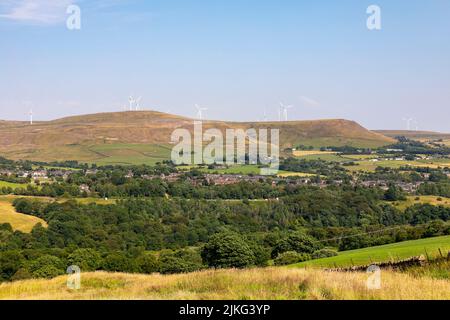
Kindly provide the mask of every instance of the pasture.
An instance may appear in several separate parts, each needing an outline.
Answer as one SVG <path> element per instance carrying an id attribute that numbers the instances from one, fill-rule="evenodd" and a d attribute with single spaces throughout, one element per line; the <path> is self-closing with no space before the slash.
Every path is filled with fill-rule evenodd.
<path id="1" fill-rule="evenodd" d="M 374 172 L 377 167 L 381 167 L 392 168 L 397 169 L 401 167 L 405 167 L 409 166 L 414 167 L 427 167 L 434 168 L 441 167 L 444 165 L 431 161 L 428 162 L 419 160 L 412 161 L 402 160 L 382 160 L 378 161 L 364 160 L 359 161 L 355 161 L 355 166 L 347 166 L 346 168 L 351 171 L 363 171 Z"/>
<path id="2" fill-rule="evenodd" d="M 170 155 L 171 149 L 167 146 L 152 144 L 104 144 L 102 145 L 95 145 L 88 147 L 88 150 L 95 155 L 95 159 L 87 161 L 89 163 L 94 163 L 98 165 L 137 165 L 142 164 L 153 165 L 159 162 L 170 159 Z"/>
<path id="3" fill-rule="evenodd" d="M 0 180 L 0 188 L 5 187 L 9 187 L 13 189 L 20 188 L 26 188 L 28 184 L 14 183 L 3 181 Z"/>
<path id="4" fill-rule="evenodd" d="M 406 259 L 415 256 L 425 255 L 436 256 L 439 254 L 439 248 L 444 253 L 450 251 L 450 236 L 442 236 L 440 237 L 428 238 L 401 242 L 379 246 L 340 252 L 339 251 L 338 256 L 313 260 L 303 262 L 292 265 L 289 267 L 326 267 L 331 268 L 336 266 L 339 267 L 350 267 L 353 265 L 367 265 L 376 262 L 387 262 L 393 260 L 397 260 Z"/>

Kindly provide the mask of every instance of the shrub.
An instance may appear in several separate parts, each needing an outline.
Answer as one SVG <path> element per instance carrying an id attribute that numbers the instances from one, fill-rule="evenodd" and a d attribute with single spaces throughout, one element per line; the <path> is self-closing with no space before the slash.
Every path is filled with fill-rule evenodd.
<path id="1" fill-rule="evenodd" d="M 60 275 L 64 274 L 64 272 L 62 272 L 62 270 L 53 265 L 45 265 L 41 267 L 32 272 L 33 277 L 41 278 L 45 278 L 49 279 L 54 278 Z"/>
<path id="2" fill-rule="evenodd" d="M 315 239 L 305 234 L 296 232 L 291 234 L 287 237 L 277 242 L 272 252 L 272 258 L 275 258 L 281 253 L 289 251 L 294 251 L 300 253 L 306 253 L 310 254 L 319 249 L 320 249 L 320 244 L 315 241 Z"/>
<path id="3" fill-rule="evenodd" d="M 33 276 L 29 271 L 29 270 L 25 268 L 21 268 L 12 276 L 11 281 L 16 281 L 29 279 L 33 278 Z"/>
<path id="4" fill-rule="evenodd" d="M 300 262 L 306 261 L 311 259 L 311 255 L 303 253 L 299 253 L 295 251 L 288 251 L 286 252 L 280 253 L 274 261 L 274 264 L 279 266 L 281 265 L 285 265 L 294 264 Z"/>
<path id="5" fill-rule="evenodd" d="M 188 249 L 189 250 L 181 250 L 174 252 L 165 252 L 161 253 L 159 261 L 160 265 L 160 272 L 164 274 L 185 273 L 191 272 L 199 270 L 203 268 L 202 260 L 201 257 L 197 251 Z"/>
<path id="6" fill-rule="evenodd" d="M 311 255 L 312 259 L 317 259 L 331 257 L 336 256 L 339 254 L 335 251 L 330 249 L 322 249 L 316 251 Z"/>

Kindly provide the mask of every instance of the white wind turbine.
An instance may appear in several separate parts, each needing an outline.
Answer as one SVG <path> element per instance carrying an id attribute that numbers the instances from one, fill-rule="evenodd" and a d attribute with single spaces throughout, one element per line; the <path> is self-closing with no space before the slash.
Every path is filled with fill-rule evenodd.
<path id="1" fill-rule="evenodd" d="M 419 122 L 416 120 L 414 120 L 414 127 L 415 131 L 419 131 Z"/>
<path id="2" fill-rule="evenodd" d="M 280 103 L 279 114 L 279 118 L 281 122 L 281 115 L 283 115 L 284 121 L 288 121 L 288 109 L 294 108 L 293 107 L 293 105 L 291 105 L 285 106 L 281 101 Z"/>
<path id="3" fill-rule="evenodd" d="M 142 99 L 142 96 L 141 96 L 135 100 L 136 105 L 135 108 L 136 111 L 140 110 L 140 103 Z"/>
<path id="4" fill-rule="evenodd" d="M 415 119 L 411 118 L 403 118 L 402 120 L 406 122 L 408 132 L 409 131 L 411 130 L 411 122 Z"/>
<path id="5" fill-rule="evenodd" d="M 197 118 L 201 120 L 203 119 L 203 111 L 207 111 L 209 109 L 202 107 L 201 107 L 197 104 L 195 104 L 195 108 L 197 109 Z"/>
<path id="6" fill-rule="evenodd" d="M 131 94 L 128 99 L 129 103 L 129 111 L 132 111 L 133 109 L 133 107 L 136 101 L 134 97 Z"/>
<path id="7" fill-rule="evenodd" d="M 28 113 L 30 121 L 30 125 L 33 125 L 33 111 L 31 108 L 30 111 Z"/>

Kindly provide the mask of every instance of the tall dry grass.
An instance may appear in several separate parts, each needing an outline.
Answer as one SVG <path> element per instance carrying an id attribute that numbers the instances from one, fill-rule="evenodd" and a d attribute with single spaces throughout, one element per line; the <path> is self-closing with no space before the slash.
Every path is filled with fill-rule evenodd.
<path id="1" fill-rule="evenodd" d="M 71 290 L 66 287 L 66 277 L 62 276 L 51 280 L 29 280 L 12 283 L 5 283 L 0 286 L 0 299 L 158 299 L 206 299 L 210 300 L 223 299 L 237 300 L 246 299 L 397 299 L 450 299 L 450 281 L 443 279 L 434 279 L 426 277 L 419 278 L 408 274 L 386 271 L 382 271 L 382 285 L 380 290 L 370 290 L 366 288 L 367 273 L 352 273 L 330 272 L 308 269 L 266 268 L 264 269 L 232 270 L 211 270 L 180 275 L 142 275 L 99 272 L 82 274 L 81 281 L 81 290 Z"/>

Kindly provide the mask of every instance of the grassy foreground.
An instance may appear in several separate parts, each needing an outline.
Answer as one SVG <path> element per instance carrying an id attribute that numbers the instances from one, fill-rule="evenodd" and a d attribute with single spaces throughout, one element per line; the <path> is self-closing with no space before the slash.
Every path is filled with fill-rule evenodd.
<path id="1" fill-rule="evenodd" d="M 450 299 L 450 281 L 422 277 L 418 278 L 411 275 L 389 271 L 383 271 L 381 275 L 381 289 L 375 290 L 368 290 L 366 284 L 369 275 L 365 273 L 354 273 L 332 272 L 310 269 L 266 268 L 262 269 L 232 270 L 210 270 L 188 274 L 174 275 L 141 275 L 101 272 L 81 274 L 81 288 L 77 290 L 71 290 L 66 287 L 67 276 L 63 276 L 50 280 L 30 280 L 0 284 L 0 299 L 59 299 L 63 300 L 80 299 L 173 299 L 177 300 L 190 299 L 199 299 L 216 300 L 221 299 L 242 300 L 261 299 L 265 300 L 274 299 L 328 299 L 396 299 Z"/>
<path id="2" fill-rule="evenodd" d="M 292 265 L 289 267 L 304 267 L 308 266 L 315 267 L 332 267 L 336 266 L 341 267 L 348 267 L 354 265 L 366 265 L 375 262 L 386 262 L 392 260 L 406 259 L 415 256 L 423 255 L 436 256 L 439 254 L 439 248 L 445 256 L 449 250 L 450 252 L 450 236 L 440 236 L 442 237 L 437 237 L 401 242 L 379 246 L 365 248 L 340 252 L 338 256 L 307 261 Z"/>

